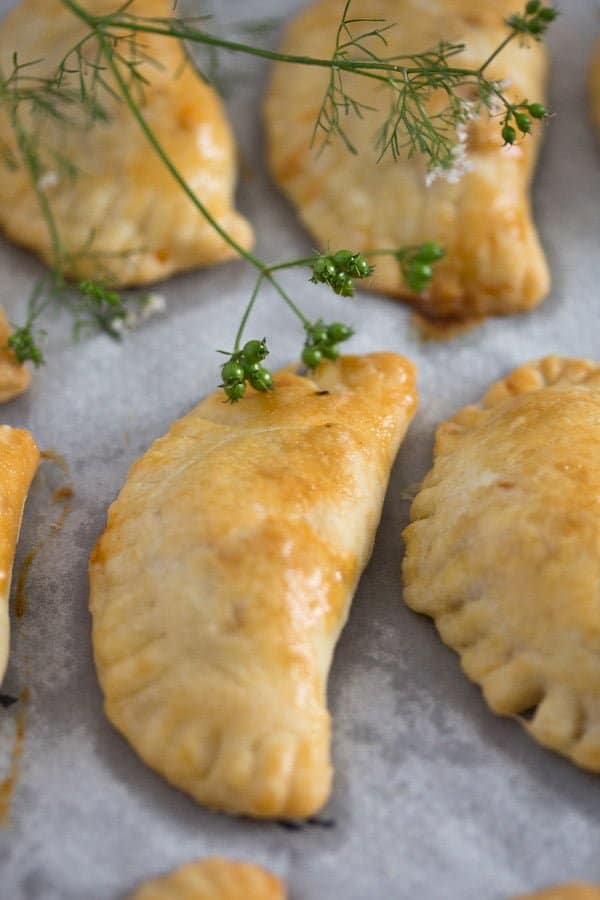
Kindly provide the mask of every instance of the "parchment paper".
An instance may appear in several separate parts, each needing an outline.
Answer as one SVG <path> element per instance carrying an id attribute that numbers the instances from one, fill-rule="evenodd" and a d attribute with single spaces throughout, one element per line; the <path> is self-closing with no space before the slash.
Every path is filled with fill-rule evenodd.
<path id="1" fill-rule="evenodd" d="M 423 900 L 499 900 L 520 891 L 571 877 L 600 881 L 600 780 L 537 746 L 514 721 L 494 717 L 460 670 L 457 657 L 441 644 L 430 621 L 412 614 L 402 603 L 399 574 L 402 551 L 400 535 L 408 514 L 406 487 L 420 480 L 430 465 L 434 425 L 466 402 L 477 400 L 490 382 L 525 360 L 552 352 L 598 358 L 600 327 L 598 239 L 600 189 L 600 146 L 588 119 L 585 77 L 600 15 L 594 0 L 562 0 L 563 15 L 552 31 L 552 106 L 558 115 L 549 127 L 535 186 L 535 213 L 553 272 L 553 293 L 535 313 L 494 321 L 446 343 L 422 343 L 410 325 L 409 310 L 392 301 L 363 294 L 355 301 L 342 301 L 306 283 L 304 273 L 290 276 L 288 286 L 313 316 L 350 319 L 358 329 L 351 350 L 391 349 L 407 354 L 418 365 L 421 406 L 394 470 L 372 561 L 362 580 L 335 658 L 329 692 L 333 721 L 334 790 L 323 816 L 336 824 L 289 831 L 279 825 L 237 820 L 203 810 L 148 769 L 105 720 L 91 657 L 86 568 L 88 554 L 132 461 L 179 416 L 215 386 L 218 347 L 228 347 L 253 280 L 248 267 L 235 263 L 173 279 L 161 289 L 168 298 L 168 314 L 147 324 L 121 347 L 102 335 L 73 346 L 66 317 L 50 321 L 46 349 L 48 364 L 35 377 L 30 393 L 0 410 L 2 421 L 31 428 L 40 446 L 57 450 L 68 459 L 75 495 L 62 531 L 50 529 L 62 508 L 51 500 L 52 489 L 62 482 L 57 468 L 45 462 L 28 501 L 16 571 L 29 549 L 43 541 L 28 575 L 26 616 L 14 623 L 12 660 L 2 690 L 15 695 L 27 686 L 25 746 L 9 826 L 0 829 L 0 897 L 4 900 L 117 900 L 141 880 L 199 856 L 217 853 L 264 863 L 288 881 L 293 900 L 416 898 Z M 265 173 L 259 111 L 267 66 L 244 59 L 222 73 L 246 171 L 239 189 L 239 206 L 256 224 L 259 254 L 273 261 L 307 253 L 313 244 Z M 275 296 L 264 295 L 249 327 L 252 335 L 276 335 L 273 366 L 296 359 L 302 335 Z M 20 322 L 30 284 L 41 269 L 28 254 L 0 242 L 1 301 Z M 231 0 L 216 7 L 223 23 L 294 11 L 299 3 L 268 0 Z M 0 779 L 6 771 L 18 705 L 0 712 Z"/>

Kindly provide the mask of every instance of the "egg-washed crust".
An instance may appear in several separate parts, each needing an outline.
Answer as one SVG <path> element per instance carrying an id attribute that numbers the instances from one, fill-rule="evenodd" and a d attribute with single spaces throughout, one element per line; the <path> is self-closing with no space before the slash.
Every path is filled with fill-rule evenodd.
<path id="1" fill-rule="evenodd" d="M 320 153 L 309 145 L 330 72 L 278 63 L 274 68 L 265 105 L 269 160 L 272 174 L 296 206 L 303 221 L 324 249 L 346 247 L 356 250 L 409 246 L 434 239 L 446 248 L 446 257 L 436 264 L 431 288 L 422 295 L 411 294 L 393 257 L 376 257 L 376 271 L 365 287 L 409 300 L 428 318 L 471 319 L 492 314 L 507 314 L 528 309 L 540 302 L 549 290 L 549 272 L 531 216 L 528 190 L 543 130 L 535 125 L 534 133 L 511 148 L 503 147 L 498 118 L 485 116 L 469 124 L 468 154 L 474 168 L 453 185 L 440 178 L 426 188 L 424 161 L 419 155 L 394 161 L 390 155 L 378 162 L 372 136 L 381 117 L 374 113 L 344 117 L 343 126 L 359 153 L 353 156 L 338 137 Z M 507 35 L 503 17 L 515 12 L 514 0 L 497 0 L 492 4 L 476 4 L 469 0 L 353 0 L 351 16 L 398 23 L 386 33 L 385 57 L 423 51 L 436 45 L 440 39 L 465 42 L 468 50 L 452 60 L 457 65 L 479 66 Z M 344 0 L 322 0 L 299 14 L 284 31 L 281 51 L 325 58 L 331 57 Z M 546 52 L 540 44 L 522 45 L 517 41 L 506 48 L 489 69 L 490 78 L 511 79 L 507 93 L 514 99 L 544 100 L 546 75 Z M 385 92 L 368 79 L 343 75 L 350 95 L 383 113 L 387 103 Z"/>
<path id="2" fill-rule="evenodd" d="M 28 431 L 0 424 L 0 685 L 3 678 L 8 660 L 10 627 L 9 622 L 9 600 L 11 580 L 15 551 L 19 533 L 23 510 L 28 491 L 39 461 L 39 451 L 32 437 Z"/>
<path id="3" fill-rule="evenodd" d="M 251 863 L 235 861 L 219 857 L 213 857 L 183 865 L 169 874 L 146 882 L 130 895 L 129 900 L 286 900 L 287 893 L 284 884 L 275 876 L 261 867 Z"/>
<path id="4" fill-rule="evenodd" d="M 404 564 L 405 600 L 412 609 L 433 616 L 443 641 L 460 654 L 463 670 L 481 686 L 490 708 L 502 715 L 534 714 L 522 723 L 536 740 L 591 771 L 600 770 L 600 367 L 591 361 L 553 356 L 522 366 L 491 387 L 480 404 L 466 407 L 437 429 L 434 464 L 412 506 L 411 523 L 405 531 L 406 553 Z"/>
<path id="5" fill-rule="evenodd" d="M 26 391 L 29 387 L 31 378 L 30 373 L 26 366 L 18 361 L 13 351 L 8 345 L 8 340 L 12 332 L 4 310 L 0 305 L 0 403 L 8 402 Z"/>
<path id="6" fill-rule="evenodd" d="M 101 91 L 99 97 L 110 118 L 88 129 L 47 120 L 38 133 L 47 168 L 39 180 L 54 215 L 63 248 L 63 271 L 72 278 L 97 278 L 114 286 L 128 286 L 160 280 L 179 270 L 212 264 L 237 255 L 197 210 L 152 149 L 126 104 Z M 197 76 L 177 40 L 145 33 L 138 41 L 144 52 L 160 63 L 140 62 L 137 70 L 145 78 L 143 114 L 184 178 L 223 228 L 246 249 L 252 245 L 252 227 L 232 206 L 236 174 L 235 150 L 232 133 L 217 92 Z M 87 33 L 87 27 L 58 0 L 24 0 L 0 23 L 0 62 L 5 75 L 12 70 L 12 55 L 17 50 L 20 63 L 40 61 L 26 70 L 29 77 L 50 77 L 65 54 Z M 37 252 L 48 264 L 53 264 L 52 243 L 26 168 L 0 167 L 0 226 L 12 240 Z M 158 18 L 173 15 L 171 0 L 136 0 L 126 9 L 130 14 Z M 0 142 L 17 157 L 15 138 L 5 111 L 0 114 Z M 111 13 L 120 5 L 113 0 L 86 0 L 85 7 L 95 14 Z M 78 169 L 73 178 L 51 160 L 54 151 Z M 93 59 L 97 44 L 87 43 L 86 56 Z M 102 75 L 114 87 L 108 69 Z M 69 117 L 76 115 L 74 106 L 69 108 Z M 131 52 L 122 44 L 123 54 Z"/>
<path id="7" fill-rule="evenodd" d="M 600 42 L 598 42 L 595 49 L 589 73 L 589 86 L 591 109 L 592 118 L 598 130 L 600 130 Z"/>
<path id="8" fill-rule="evenodd" d="M 322 806 L 331 791 L 330 720 L 326 705 L 326 682 L 335 643 L 346 618 L 356 583 L 370 555 L 392 461 L 416 406 L 413 366 L 400 356 L 381 353 L 324 364 L 312 378 L 283 371 L 275 376 L 275 391 L 266 395 L 251 391 L 239 404 L 229 405 L 219 390 L 176 423 L 133 466 L 91 558 L 90 575 L 94 654 L 108 716 L 148 764 L 203 804 L 229 812 L 261 817 L 308 817 Z"/>
<path id="9" fill-rule="evenodd" d="M 554 886 L 529 894 L 517 896 L 513 900 L 600 900 L 600 887 L 594 885 L 577 882 L 573 882 Z"/>

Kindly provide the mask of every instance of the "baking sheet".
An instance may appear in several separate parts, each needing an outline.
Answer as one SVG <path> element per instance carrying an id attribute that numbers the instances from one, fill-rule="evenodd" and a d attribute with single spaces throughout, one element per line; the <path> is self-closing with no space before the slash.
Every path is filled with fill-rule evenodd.
<path id="1" fill-rule="evenodd" d="M 292 900 L 391 898 L 497 900 L 532 887 L 569 878 L 600 880 L 600 781 L 536 745 L 515 722 L 494 717 L 460 670 L 457 657 L 441 644 L 430 622 L 403 606 L 400 587 L 401 531 L 408 517 L 407 486 L 419 481 L 429 466 L 434 425 L 466 402 L 477 400 L 488 384 L 521 362 L 551 352 L 598 358 L 600 323 L 598 243 L 600 196 L 600 149 L 587 116 L 585 73 L 600 15 L 594 0 L 564 0 L 562 17 L 552 30 L 554 120 L 550 125 L 535 184 L 535 211 L 555 279 L 551 296 L 535 313 L 488 323 L 447 343 L 422 343 L 410 325 L 410 311 L 392 301 L 363 294 L 355 301 L 341 300 L 306 283 L 305 274 L 290 274 L 287 285 L 312 316 L 351 319 L 358 329 L 351 350 L 391 349 L 409 355 L 418 366 L 421 407 L 395 466 L 372 560 L 363 578 L 335 657 L 329 692 L 333 721 L 334 789 L 322 817 L 335 823 L 289 831 L 277 824 L 242 821 L 205 811 L 146 768 L 104 718 L 91 656 L 86 573 L 87 556 L 131 462 L 178 417 L 215 386 L 218 347 L 229 346 L 252 283 L 252 273 L 239 262 L 176 278 L 160 289 L 168 299 L 168 315 L 153 320 L 120 347 L 102 335 L 73 346 L 66 317 L 49 321 L 45 366 L 27 395 L 2 409 L 3 422 L 30 427 L 40 446 L 61 452 L 69 462 L 69 479 L 46 461 L 28 500 L 16 573 L 28 550 L 41 543 L 27 579 L 25 616 L 14 624 L 12 661 L 2 690 L 15 695 L 27 687 L 30 701 L 0 711 L 0 779 L 6 771 L 19 707 L 26 717 L 24 748 L 9 826 L 0 829 L 0 897 L 4 900 L 117 900 L 139 881 L 196 857 L 217 853 L 264 863 L 289 882 Z M 267 71 L 263 64 L 243 59 L 222 72 L 232 118 L 246 164 L 238 202 L 256 225 L 259 253 L 272 261 L 306 254 L 312 243 L 265 174 L 259 107 Z M 256 309 L 249 332 L 276 336 L 272 364 L 284 364 L 297 357 L 301 336 L 282 304 L 266 292 Z M 1 300 L 14 320 L 22 320 L 26 295 L 40 269 L 28 254 L 0 242 Z M 224 23 L 294 10 L 300 4 L 268 0 L 230 0 L 216 7 Z M 62 529 L 51 529 L 64 505 L 51 500 L 54 487 L 70 479 L 76 495 Z"/>

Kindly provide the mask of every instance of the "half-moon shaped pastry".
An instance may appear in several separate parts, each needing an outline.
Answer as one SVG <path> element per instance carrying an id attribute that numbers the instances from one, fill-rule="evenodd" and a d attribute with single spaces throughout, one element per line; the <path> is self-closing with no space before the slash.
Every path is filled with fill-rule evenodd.
<path id="1" fill-rule="evenodd" d="M 600 366 L 589 361 L 554 356 L 521 367 L 492 387 L 478 405 L 467 406 L 437 429 L 434 464 L 411 508 L 411 523 L 405 531 L 406 553 L 404 564 L 405 601 L 415 610 L 433 617 L 443 641 L 459 653 L 465 674 L 481 686 L 487 702 L 495 713 L 514 716 L 527 711 L 533 716 L 523 724 L 535 739 L 586 769 L 600 770 Z"/>
<path id="2" fill-rule="evenodd" d="M 0 685 L 5 673 L 8 660 L 10 627 L 9 618 L 9 600 L 11 580 L 15 551 L 20 528 L 23 510 L 28 491 L 39 461 L 39 451 L 29 432 L 0 424 Z"/>
<path id="3" fill-rule="evenodd" d="M 208 397 L 160 438 L 132 468 L 91 557 L 90 574 L 94 653 L 108 716 L 148 764 L 201 803 L 225 811 L 259 817 L 306 817 L 322 807 L 331 790 L 330 719 L 326 706 L 326 681 L 335 644 L 344 624 L 358 579 L 369 558 L 393 459 L 416 404 L 413 366 L 400 356 L 384 353 L 344 359 L 321 367 L 314 377 L 300 377 L 287 370 L 277 374 L 273 394 L 252 393 L 237 405 L 224 404 L 222 391 Z"/>
<path id="4" fill-rule="evenodd" d="M 589 76 L 589 85 L 592 117 L 594 122 L 600 131 L 600 41 L 596 48 L 590 69 Z"/>
<path id="5" fill-rule="evenodd" d="M 261 867 L 250 863 L 234 861 L 218 857 L 193 862 L 182 866 L 165 876 L 153 879 L 145 883 L 130 896 L 129 900 L 285 900 L 287 895 L 283 882 Z"/>
<path id="6" fill-rule="evenodd" d="M 343 126 L 358 152 L 354 156 L 338 138 L 320 152 L 309 144 L 329 77 L 328 69 L 275 64 L 265 106 L 270 167 L 275 178 L 298 209 L 302 220 L 322 247 L 347 247 L 365 252 L 375 248 L 397 248 L 432 240 L 446 247 L 446 257 L 436 264 L 430 290 L 412 296 L 393 257 L 375 257 L 376 270 L 366 287 L 409 300 L 428 317 L 464 319 L 531 309 L 545 297 L 549 287 L 549 274 L 531 214 L 528 189 L 540 143 L 540 128 L 513 147 L 503 147 L 498 118 L 485 116 L 468 124 L 467 151 L 472 168 L 453 184 L 440 177 L 427 188 L 425 164 L 419 153 L 407 160 L 405 152 L 396 162 L 389 154 L 378 162 L 373 137 L 389 106 L 386 92 L 374 80 L 344 75 L 349 95 L 379 112 L 343 116 Z M 350 17 L 360 21 L 350 28 L 356 33 L 368 28 L 359 18 L 397 23 L 385 33 L 387 46 L 377 45 L 378 52 L 386 57 L 425 51 L 444 41 L 466 42 L 467 50 L 453 59 L 457 65 L 480 66 L 508 33 L 502 18 L 516 11 L 514 0 L 478 4 L 470 0 L 353 0 Z M 285 30 L 281 52 L 331 58 L 344 5 L 343 0 L 321 0 L 304 11 Z M 497 80 L 509 77 L 511 98 L 544 101 L 547 55 L 539 43 L 525 48 L 513 41 L 496 59 L 488 71 Z"/>
<path id="7" fill-rule="evenodd" d="M 101 91 L 98 96 L 110 119 L 96 122 L 89 128 L 45 118 L 36 124 L 27 118 L 27 108 L 19 107 L 27 129 L 36 131 L 44 168 L 38 181 L 53 212 L 63 248 L 63 270 L 69 277 L 94 277 L 121 287 L 159 280 L 178 270 L 215 263 L 236 255 L 188 199 L 150 146 L 126 104 Z M 138 52 L 138 73 L 146 79 L 142 112 L 181 174 L 222 227 L 247 249 L 252 243 L 252 228 L 232 206 L 236 169 L 233 137 L 218 94 L 195 74 L 177 39 L 145 34 L 137 40 L 137 50 L 123 41 L 118 50 L 129 58 Z M 14 51 L 21 63 L 40 61 L 26 70 L 27 78 L 52 76 L 61 60 L 89 30 L 60 0 L 22 0 L 0 25 L 0 64 L 6 77 L 11 71 Z M 14 166 L 0 165 L 0 226 L 11 239 L 36 251 L 49 263 L 53 262 L 52 243 L 29 174 L 21 162 L 7 114 L 0 113 L 0 144 L 8 157 L 14 157 Z M 134 0 L 126 10 L 134 15 L 158 18 L 172 16 L 173 4 L 169 0 Z M 114 12 L 119 5 L 112 0 L 88 0 L 82 5 L 95 14 Z M 86 59 L 94 61 L 98 45 L 93 40 L 84 46 Z M 82 116 L 75 105 L 62 110 L 70 119 Z M 75 177 L 65 169 L 64 159 L 77 168 Z M 103 76 L 114 89 L 110 73 L 105 69 Z M 71 87 L 77 88 L 77 78 L 72 76 Z M 144 53 L 155 62 L 143 60 Z"/>
<path id="8" fill-rule="evenodd" d="M 578 882 L 572 882 L 551 887 L 526 895 L 520 895 L 513 900 L 600 900 L 600 887 Z"/>

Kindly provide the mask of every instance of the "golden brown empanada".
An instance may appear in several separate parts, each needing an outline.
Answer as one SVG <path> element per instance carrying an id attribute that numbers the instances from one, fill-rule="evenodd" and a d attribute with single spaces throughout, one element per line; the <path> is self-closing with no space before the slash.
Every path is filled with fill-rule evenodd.
<path id="1" fill-rule="evenodd" d="M 285 900 L 287 895 L 283 882 L 261 867 L 250 863 L 233 861 L 223 858 L 215 857 L 196 861 L 180 867 L 169 874 L 146 882 L 131 895 L 129 900 Z"/>
<path id="2" fill-rule="evenodd" d="M 234 251 L 222 240 L 185 195 L 150 146 L 125 104 L 102 92 L 98 95 L 111 119 L 87 129 L 45 119 L 38 135 L 46 170 L 40 176 L 40 184 L 52 209 L 64 249 L 63 270 L 71 277 L 98 277 L 115 285 L 126 286 L 154 281 L 182 269 L 210 264 L 235 256 Z M 147 34 L 139 38 L 139 50 L 159 63 L 139 61 L 138 71 L 146 79 L 144 115 L 178 169 L 222 227 L 247 249 L 252 243 L 252 228 L 232 206 L 235 172 L 235 151 L 231 131 L 217 93 L 199 78 L 185 58 L 178 40 Z M 89 31 L 60 0 L 22 0 L 0 25 L 0 64 L 6 77 L 11 72 L 13 51 L 18 51 L 20 63 L 41 61 L 25 70 L 28 77 L 51 77 L 63 56 Z M 33 249 L 51 264 L 53 246 L 27 171 L 19 164 L 17 169 L 0 164 L 0 225 L 12 239 Z M 172 15 L 171 0 L 136 0 L 127 6 L 127 13 L 156 18 Z M 18 159 L 14 136 L 5 112 L 0 117 L 0 142 Z M 87 0 L 83 5 L 95 14 L 113 12 L 119 5 L 112 0 Z M 74 178 L 52 156 L 57 153 L 79 169 Z M 86 58 L 94 60 L 96 43 L 86 43 Z M 126 44 L 119 45 L 120 53 L 133 55 Z M 102 75 L 113 85 L 107 69 Z M 66 109 L 70 118 L 74 108 Z"/>
<path id="3" fill-rule="evenodd" d="M 369 557 L 393 458 L 414 410 L 416 399 L 412 364 L 396 354 L 344 358 L 322 366 L 312 378 L 280 371 L 273 394 L 252 393 L 237 405 L 224 404 L 222 391 L 214 393 L 178 422 L 135 463 L 116 502 L 110 508 L 107 526 L 92 555 L 90 572 L 94 654 L 109 717 L 148 764 L 200 802 L 225 811 L 259 817 L 308 816 L 322 806 L 331 791 L 330 721 L 325 702 L 326 682 L 334 647 L 346 618 L 355 586 Z"/>
<path id="4" fill-rule="evenodd" d="M 600 130 L 600 42 L 596 48 L 590 69 L 589 76 L 589 83 L 591 106 L 592 117 L 595 124 Z"/>
<path id="5" fill-rule="evenodd" d="M 14 558 L 25 500 L 39 461 L 39 452 L 33 439 L 28 431 L 1 425 L 0 430 L 0 684 L 4 675 L 8 660 L 10 627 L 9 620 L 9 596 Z"/>
<path id="6" fill-rule="evenodd" d="M 4 309 L 0 305 L 0 403 L 7 402 L 26 391 L 29 386 L 31 378 L 29 370 L 24 364 L 19 363 L 13 351 L 7 346 L 11 331 Z"/>
<path id="7" fill-rule="evenodd" d="M 353 156 L 339 138 L 319 154 L 309 144 L 330 73 L 326 69 L 297 67 L 278 62 L 274 70 L 266 102 L 266 120 L 271 171 L 301 213 L 302 220 L 323 247 L 354 249 L 396 248 L 435 239 L 447 249 L 446 257 L 436 265 L 431 289 L 422 295 L 412 296 L 393 257 L 376 257 L 376 270 L 367 287 L 410 300 L 429 317 L 471 318 L 491 314 L 506 314 L 528 309 L 540 302 L 549 290 L 549 273 L 531 216 L 528 188 L 540 142 L 540 129 L 513 147 L 503 147 L 498 119 L 486 116 L 468 124 L 468 155 L 473 167 L 455 184 L 440 178 L 426 188 L 424 160 L 419 155 L 394 161 L 390 154 L 377 163 L 372 137 L 387 107 L 386 93 L 368 78 L 348 77 L 348 92 L 359 101 L 380 110 L 380 114 L 344 117 L 343 125 L 359 153 Z M 427 50 L 442 40 L 467 42 L 467 50 L 455 59 L 457 65 L 479 66 L 507 35 L 503 17 L 515 12 L 514 0 L 482 4 L 464 0 L 352 0 L 351 18 L 382 19 L 396 25 L 384 34 L 389 46 L 377 49 L 385 57 Z M 322 0 L 301 13 L 286 29 L 282 52 L 331 58 L 344 0 Z M 515 41 L 489 67 L 492 78 L 510 78 L 509 94 L 516 99 L 543 100 L 546 71 L 546 53 L 539 44 L 524 48 Z"/>
<path id="8" fill-rule="evenodd" d="M 467 406 L 437 429 L 434 464 L 411 508 L 411 523 L 405 531 L 406 553 L 404 564 L 405 600 L 414 610 L 433 616 L 443 641 L 459 653 L 465 674 L 482 686 L 487 703 L 498 714 L 515 715 L 536 708 L 532 719 L 522 722 L 535 739 L 585 768 L 600 772 L 600 395 L 600 366 L 591 362 L 554 356 L 520 367 L 492 387 L 479 405 Z"/>
<path id="9" fill-rule="evenodd" d="M 513 900 L 600 900 L 600 887 L 578 882 L 573 882 L 547 888 L 530 894 L 520 895 Z"/>

